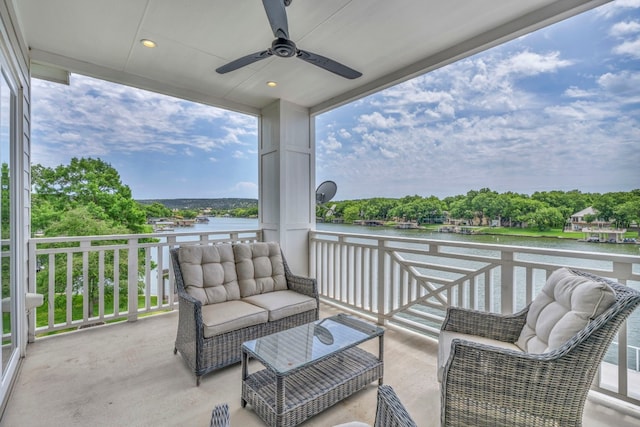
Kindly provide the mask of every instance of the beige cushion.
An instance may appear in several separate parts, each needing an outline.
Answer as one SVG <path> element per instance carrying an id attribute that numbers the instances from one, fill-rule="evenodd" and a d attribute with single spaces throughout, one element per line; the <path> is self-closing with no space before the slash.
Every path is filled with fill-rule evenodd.
<path id="1" fill-rule="evenodd" d="M 233 245 L 235 257 L 237 275 L 241 298 L 268 292 L 287 289 L 284 266 L 280 249 L 278 243 L 272 242 L 267 243 L 262 242 L 247 244 L 237 244 Z"/>
<path id="2" fill-rule="evenodd" d="M 220 303 L 202 306 L 202 318 L 204 326 L 203 336 L 207 338 L 243 328 L 267 322 L 268 316 L 268 312 L 264 309 L 254 305 L 240 301 L 234 300 Z"/>
<path id="3" fill-rule="evenodd" d="M 454 339 L 459 339 L 496 347 L 515 351 L 522 352 L 515 344 L 491 339 L 478 336 L 448 331 L 440 331 L 437 362 L 437 377 L 439 382 L 441 383 L 445 366 L 449 358 L 451 351 L 451 344 Z"/>
<path id="4" fill-rule="evenodd" d="M 254 295 L 249 297 L 243 298 L 242 301 L 250 303 L 265 309 L 269 312 L 269 321 L 275 321 L 293 315 L 299 314 L 317 308 L 317 304 L 315 299 L 290 290 L 277 291 Z"/>
<path id="5" fill-rule="evenodd" d="M 615 294 L 612 288 L 605 283 L 599 282 L 577 274 L 566 268 L 560 268 L 552 273 L 547 280 L 540 293 L 531 304 L 527 316 L 526 323 L 516 344 L 520 348 L 526 352 L 537 354 L 548 352 L 560 347 L 581 330 L 594 318 L 601 314 L 615 302 Z"/>
<path id="6" fill-rule="evenodd" d="M 220 245 L 184 246 L 179 248 L 179 261 L 186 292 L 204 304 L 209 304 L 240 299 L 240 291 L 237 279 L 234 254 L 232 246 L 228 244 Z"/>

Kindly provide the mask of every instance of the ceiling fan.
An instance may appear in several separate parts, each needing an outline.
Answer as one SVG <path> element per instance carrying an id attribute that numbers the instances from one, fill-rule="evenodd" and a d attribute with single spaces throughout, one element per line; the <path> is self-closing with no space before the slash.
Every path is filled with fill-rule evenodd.
<path id="1" fill-rule="evenodd" d="M 289 37 L 288 24 L 286 12 L 285 8 L 291 4 L 292 0 L 262 0 L 269 21 L 274 35 L 276 38 L 272 43 L 271 48 L 242 57 L 231 62 L 216 69 L 216 72 L 222 74 L 230 72 L 263 59 L 265 59 L 274 55 L 280 57 L 291 57 L 295 56 L 309 63 L 346 78 L 353 79 L 360 77 L 361 73 L 351 68 L 323 56 L 306 51 L 297 48 L 295 43 Z"/>

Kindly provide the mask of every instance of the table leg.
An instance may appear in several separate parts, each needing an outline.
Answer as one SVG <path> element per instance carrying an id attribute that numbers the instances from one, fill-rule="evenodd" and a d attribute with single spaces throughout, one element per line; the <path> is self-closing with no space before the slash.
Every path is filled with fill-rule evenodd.
<path id="1" fill-rule="evenodd" d="M 384 362 L 383 357 L 384 359 L 384 334 L 383 334 L 379 336 L 379 360 L 382 362 Z M 380 377 L 379 380 L 379 385 L 382 385 L 383 383 L 383 377 Z"/>
<path id="2" fill-rule="evenodd" d="M 276 421 L 276 425 L 281 425 L 282 423 L 283 416 L 285 404 L 285 378 L 277 374 L 276 379 L 276 398 L 275 407 Z"/>
<path id="3" fill-rule="evenodd" d="M 244 383 L 248 376 L 248 355 L 243 349 L 242 354 L 241 364 L 242 366 L 242 379 L 243 389 L 244 387 Z M 243 394 L 241 397 L 241 406 L 242 408 L 246 407 L 247 402 L 244 398 Z"/>

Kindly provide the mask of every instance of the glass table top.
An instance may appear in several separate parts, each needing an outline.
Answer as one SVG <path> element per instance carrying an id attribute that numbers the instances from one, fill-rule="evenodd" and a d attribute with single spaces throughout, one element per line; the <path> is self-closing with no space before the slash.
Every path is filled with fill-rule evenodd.
<path id="1" fill-rule="evenodd" d="M 311 323 L 296 327 L 243 343 L 242 347 L 248 354 L 257 359 L 278 374 L 285 374 L 303 367 L 344 349 L 353 347 L 375 337 L 383 335 L 384 329 L 372 324 L 344 314 L 340 314 Z"/>

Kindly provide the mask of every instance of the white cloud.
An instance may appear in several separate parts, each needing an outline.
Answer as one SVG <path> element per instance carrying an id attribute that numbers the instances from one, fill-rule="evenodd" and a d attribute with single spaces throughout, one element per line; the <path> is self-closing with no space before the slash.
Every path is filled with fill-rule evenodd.
<path id="1" fill-rule="evenodd" d="M 208 158 L 209 160 L 210 161 L 214 163 L 218 162 L 218 159 L 214 157 L 210 157 Z"/>
<path id="2" fill-rule="evenodd" d="M 496 74 L 495 78 L 512 75 L 534 76 L 543 73 L 555 72 L 562 68 L 572 65 L 572 61 L 560 59 L 560 52 L 552 52 L 545 54 L 541 54 L 528 51 L 522 51 L 501 62 L 496 68 Z"/>
<path id="3" fill-rule="evenodd" d="M 594 93 L 583 89 L 581 89 L 575 86 L 572 86 L 565 90 L 564 95 L 571 98 L 586 98 L 591 97 L 595 95 Z"/>
<path id="4" fill-rule="evenodd" d="M 346 129 L 342 128 L 341 128 L 338 133 L 341 138 L 350 138 L 351 136 L 351 135 Z"/>
<path id="5" fill-rule="evenodd" d="M 236 150 L 231 154 L 233 158 L 238 159 L 242 159 L 246 158 L 246 157 L 245 153 L 239 150 Z"/>
<path id="6" fill-rule="evenodd" d="M 342 144 L 336 139 L 334 135 L 329 135 L 326 139 L 322 140 L 319 144 L 322 150 L 326 152 L 330 152 L 339 150 L 342 148 Z"/>
<path id="7" fill-rule="evenodd" d="M 625 21 L 623 22 L 619 22 L 613 25 L 610 30 L 609 34 L 615 37 L 619 37 L 631 34 L 640 32 L 640 22 L 636 21 Z"/>
<path id="8" fill-rule="evenodd" d="M 389 117 L 385 117 L 379 112 L 375 111 L 374 113 L 361 115 L 359 118 L 359 122 L 366 125 L 370 125 L 375 128 L 384 129 L 393 128 L 398 126 L 398 122 L 393 118 Z"/>
<path id="9" fill-rule="evenodd" d="M 613 53 L 620 55 L 628 55 L 636 59 L 640 59 L 640 38 L 632 41 L 626 41 L 618 45 L 613 48 Z"/>
<path id="10" fill-rule="evenodd" d="M 52 166 L 68 161 L 69 154 L 86 156 L 102 156 L 106 153 L 151 153 L 196 155 L 199 150 L 208 152 L 234 145 L 255 145 L 257 140 L 257 118 L 158 94 L 135 89 L 78 75 L 72 75 L 71 85 L 65 86 L 34 79 L 32 85 L 32 112 L 37 118 L 32 125 L 33 153 L 34 162 Z M 46 155 L 51 152 L 49 145 L 65 154 L 53 157 Z M 78 154 L 78 144 L 82 144 L 82 150 Z"/>
<path id="11" fill-rule="evenodd" d="M 385 158 L 390 159 L 394 159 L 398 157 L 399 155 L 398 153 L 382 147 L 379 148 L 379 149 L 381 153 Z"/>
<path id="12" fill-rule="evenodd" d="M 597 79 L 597 83 L 606 91 L 613 94 L 626 95 L 636 94 L 636 95 L 640 94 L 640 72 L 623 71 L 618 73 L 608 73 L 604 74 Z"/>
<path id="13" fill-rule="evenodd" d="M 620 13 L 626 12 L 630 9 L 640 8 L 640 0 L 617 0 L 606 4 L 596 9 L 596 14 L 604 17 L 609 18 Z"/>

